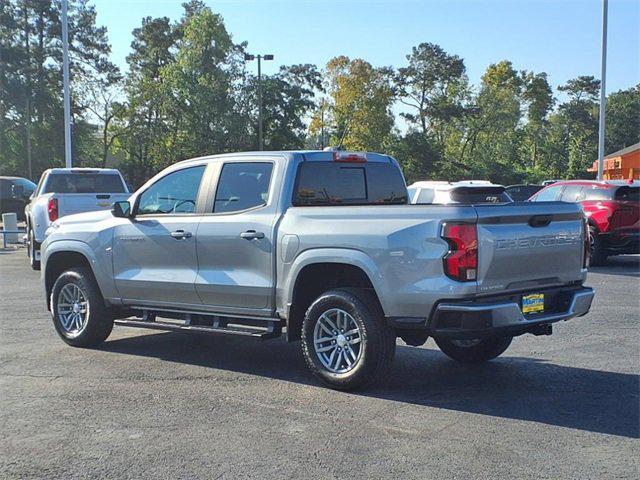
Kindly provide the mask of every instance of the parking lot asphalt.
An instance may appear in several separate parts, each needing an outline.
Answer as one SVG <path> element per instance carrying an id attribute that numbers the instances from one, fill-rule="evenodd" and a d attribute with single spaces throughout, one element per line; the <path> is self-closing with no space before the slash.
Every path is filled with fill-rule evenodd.
<path id="1" fill-rule="evenodd" d="M 474 368 L 457 364 L 440 353 L 431 339 L 423 348 L 408 347 L 400 340 L 389 380 L 361 393 L 340 393 L 319 386 L 305 368 L 298 346 L 279 339 L 264 342 L 224 336 L 187 335 L 116 327 L 110 338 L 96 351 L 67 347 L 55 334 L 39 284 L 39 273 L 29 270 L 24 250 L 0 252 L 0 478 L 112 478 L 116 479 L 199 478 L 403 478 L 470 479 L 503 478 L 594 479 L 639 477 L 640 256 L 613 258 L 609 266 L 593 269 L 587 283 L 598 290 L 593 309 L 587 316 L 556 325 L 552 337 L 519 336 L 502 358 Z"/>

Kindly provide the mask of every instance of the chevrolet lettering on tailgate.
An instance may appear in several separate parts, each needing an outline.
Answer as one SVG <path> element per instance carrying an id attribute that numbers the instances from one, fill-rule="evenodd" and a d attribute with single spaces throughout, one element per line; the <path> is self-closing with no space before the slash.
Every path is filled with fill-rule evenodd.
<path id="1" fill-rule="evenodd" d="M 576 234 L 577 235 L 556 235 L 503 239 L 497 239 L 497 249 L 522 249 L 542 247 L 553 247 L 567 245 L 567 246 L 580 244 L 582 240 L 580 235 Z"/>

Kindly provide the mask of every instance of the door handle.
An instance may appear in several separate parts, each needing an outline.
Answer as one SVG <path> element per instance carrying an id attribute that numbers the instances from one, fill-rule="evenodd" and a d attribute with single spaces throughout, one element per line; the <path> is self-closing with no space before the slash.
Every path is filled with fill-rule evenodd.
<path id="1" fill-rule="evenodd" d="M 185 232 L 184 230 L 178 230 L 170 233 L 171 237 L 178 240 L 183 239 L 191 238 L 193 233 L 189 232 Z"/>
<path id="2" fill-rule="evenodd" d="M 241 238 L 248 240 L 259 239 L 263 239 L 266 235 L 262 232 L 257 232 L 254 230 L 250 230 L 243 232 L 240 234 Z"/>

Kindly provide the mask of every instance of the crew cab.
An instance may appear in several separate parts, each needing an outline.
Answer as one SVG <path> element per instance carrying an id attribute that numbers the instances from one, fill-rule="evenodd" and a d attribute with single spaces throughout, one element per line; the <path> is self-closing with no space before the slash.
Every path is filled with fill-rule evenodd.
<path id="1" fill-rule="evenodd" d="M 551 334 L 551 323 L 587 314 L 594 294 L 586 285 L 586 233 L 582 214 L 578 205 L 559 202 L 546 203 L 462 205 L 409 205 L 405 181 L 396 160 L 384 154 L 336 151 L 244 152 L 198 158 L 174 164 L 152 178 L 126 201 L 115 203 L 112 211 L 72 215 L 53 222 L 42 246 L 42 278 L 44 291 L 57 333 L 69 346 L 94 347 L 106 339 L 115 325 L 164 330 L 224 334 L 263 339 L 278 337 L 285 331 L 288 341 L 301 340 L 303 357 L 312 373 L 329 387 L 346 390 L 363 386 L 383 375 L 393 358 L 397 336 L 410 345 L 422 345 L 431 335 L 446 355 L 468 364 L 491 360 L 505 351 L 515 336 L 527 333 Z"/>
<path id="2" fill-rule="evenodd" d="M 25 208 L 25 216 L 27 227 L 27 251 L 32 269 L 40 269 L 40 245 L 51 222 L 64 216 L 83 212 L 110 209 L 114 202 L 127 199 L 130 194 L 127 186 L 119 170 L 111 169 L 77 168 L 54 168 L 45 171 Z"/>
<path id="3" fill-rule="evenodd" d="M 590 256 L 592 265 L 602 265 L 609 256 L 623 254 L 635 254 L 640 253 L 640 184 L 632 180 L 606 180 L 602 181 L 574 180 L 572 181 L 559 181 L 548 186 L 529 199 L 534 202 L 556 200 L 580 204 L 588 220 L 590 239 Z"/>

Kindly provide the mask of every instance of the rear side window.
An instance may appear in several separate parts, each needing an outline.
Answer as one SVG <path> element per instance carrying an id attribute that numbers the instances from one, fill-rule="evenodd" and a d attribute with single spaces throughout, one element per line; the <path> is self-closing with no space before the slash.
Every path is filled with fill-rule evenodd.
<path id="1" fill-rule="evenodd" d="M 640 202 L 640 187 L 632 187 L 624 186 L 618 188 L 615 193 L 615 199 L 621 201 L 627 201 Z"/>
<path id="2" fill-rule="evenodd" d="M 420 191 L 420 193 L 416 201 L 417 204 L 432 204 L 434 199 L 434 190 L 429 188 L 425 188 Z"/>
<path id="3" fill-rule="evenodd" d="M 240 211 L 260 206 L 266 205 L 268 199 L 269 187 L 273 164 L 269 162 L 240 162 L 224 164 L 216 192 L 214 207 L 214 213 L 228 213 Z"/>
<path id="4" fill-rule="evenodd" d="M 302 162 L 299 168 L 293 200 L 293 206 L 348 205 L 364 205 L 407 204 L 407 188 L 399 169 L 394 164 L 377 162 L 352 164 L 337 162 Z"/>
<path id="5" fill-rule="evenodd" d="M 65 194 L 82 193 L 126 193 L 124 185 L 119 175 L 115 174 L 74 173 L 57 173 L 49 175 L 43 193 L 61 193 Z"/>
<path id="6" fill-rule="evenodd" d="M 532 196 L 543 188 L 543 186 L 533 185 L 507 187 L 506 190 L 507 194 L 516 202 L 523 202 L 528 200 Z"/>
<path id="7" fill-rule="evenodd" d="M 505 193 L 505 187 L 459 187 L 452 190 L 450 194 L 452 201 L 456 203 L 465 204 L 494 203 L 506 203 L 511 202 L 511 198 Z"/>

